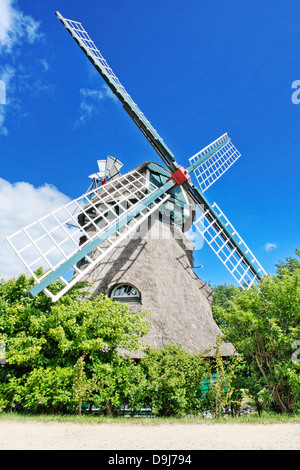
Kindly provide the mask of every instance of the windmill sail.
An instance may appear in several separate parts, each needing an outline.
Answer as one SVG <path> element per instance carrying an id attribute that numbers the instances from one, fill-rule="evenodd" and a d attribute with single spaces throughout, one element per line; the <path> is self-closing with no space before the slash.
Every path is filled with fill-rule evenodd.
<path id="1" fill-rule="evenodd" d="M 259 280 L 266 272 L 243 240 L 234 228 L 220 208 L 215 202 L 212 206 L 213 212 L 207 208 L 204 209 L 200 217 L 196 220 L 195 225 L 197 229 L 204 238 L 215 253 L 239 284 L 243 288 L 250 288 L 252 284 Z M 226 232 L 224 229 L 226 226 Z"/>
<path id="2" fill-rule="evenodd" d="M 58 11 L 56 15 L 92 63 L 108 85 L 112 91 L 119 99 L 122 103 L 124 108 L 166 164 L 174 170 L 177 168 L 174 155 L 164 142 L 157 132 L 143 114 L 109 66 L 97 47 L 80 22 L 78 22 L 64 18 Z"/>
<path id="3" fill-rule="evenodd" d="M 241 155 L 239 151 L 237 150 L 228 137 L 227 133 L 206 147 L 189 159 L 202 192 L 204 192 L 218 179 L 234 164 Z"/>
<path id="4" fill-rule="evenodd" d="M 29 292 L 34 296 L 43 290 L 55 302 L 96 265 L 107 254 L 132 232 L 171 196 L 164 193 L 174 184 L 170 182 L 159 188 L 150 182 L 135 170 L 103 186 L 97 187 L 80 197 L 61 207 L 8 237 L 7 240 L 35 280 L 37 285 Z M 61 282 L 60 288 L 56 285 L 51 286 L 58 278 Z M 35 272 L 39 267 L 43 267 L 43 273 Z"/>

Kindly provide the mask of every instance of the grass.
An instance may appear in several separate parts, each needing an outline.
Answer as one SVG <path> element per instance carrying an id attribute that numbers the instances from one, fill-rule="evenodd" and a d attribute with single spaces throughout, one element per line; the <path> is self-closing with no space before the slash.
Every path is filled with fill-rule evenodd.
<path id="1" fill-rule="evenodd" d="M 193 418 L 186 417 L 180 418 L 172 417 L 164 418 L 160 417 L 146 418 L 129 418 L 123 417 L 111 418 L 98 416 L 84 415 L 79 416 L 73 415 L 43 415 L 23 414 L 14 413 L 0 413 L 0 421 L 18 421 L 22 422 L 27 421 L 42 422 L 46 423 L 53 422 L 84 424 L 119 424 L 150 425 L 150 426 L 166 424 L 170 425 L 175 424 L 204 424 L 208 425 L 221 424 L 250 424 L 257 425 L 287 423 L 291 423 L 300 424 L 300 417 L 296 415 L 288 415 L 263 412 L 260 417 L 255 413 L 246 416 L 223 418 L 218 419 L 197 417 Z"/>

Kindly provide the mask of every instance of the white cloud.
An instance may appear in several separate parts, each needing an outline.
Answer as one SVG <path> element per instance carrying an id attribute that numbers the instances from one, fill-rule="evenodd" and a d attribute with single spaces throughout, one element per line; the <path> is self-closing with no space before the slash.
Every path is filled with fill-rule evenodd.
<path id="1" fill-rule="evenodd" d="M 80 115 L 74 124 L 74 128 L 77 128 L 82 125 L 86 123 L 87 120 L 91 117 L 93 113 L 97 112 L 99 105 L 103 100 L 108 98 L 114 100 L 112 101 L 118 102 L 117 98 L 111 91 L 107 85 L 103 85 L 101 90 L 99 89 L 80 89 Z"/>
<path id="2" fill-rule="evenodd" d="M 0 79 L 0 105 L 2 105 L 6 104 L 6 85 L 4 81 Z"/>
<path id="3" fill-rule="evenodd" d="M 50 66 L 46 59 L 40 59 L 39 61 L 41 64 L 44 70 L 44 71 L 48 71 L 50 67 Z"/>
<path id="4" fill-rule="evenodd" d="M 93 112 L 97 110 L 97 105 L 102 101 L 104 97 L 104 93 L 99 90 L 85 89 L 80 89 L 80 116 L 75 123 L 75 128 L 86 122 L 88 118 L 92 115 Z"/>
<path id="5" fill-rule="evenodd" d="M 13 80 L 15 76 L 15 68 L 7 64 L 0 69 L 0 82 L 4 83 L 4 87 L 5 93 L 4 100 L 0 106 L 0 135 L 7 135 L 8 131 L 5 125 L 5 121 L 7 106 L 11 104 L 13 91 L 14 87 L 13 86 Z"/>
<path id="6" fill-rule="evenodd" d="M 266 252 L 269 252 L 273 250 L 278 248 L 277 244 L 268 242 L 269 243 L 266 243 L 264 247 Z"/>
<path id="7" fill-rule="evenodd" d="M 70 201 L 69 197 L 62 193 L 54 186 L 47 184 L 37 188 L 30 183 L 24 182 L 11 183 L 1 178 L 0 179 L 0 218 L 1 222 L 0 227 L 0 277 L 7 279 L 18 275 L 23 272 L 26 272 L 24 265 L 14 253 L 8 242 L 4 241 L 4 237 L 8 236 L 39 218 Z"/>
<path id="8" fill-rule="evenodd" d="M 0 55 L 5 53 L 6 57 L 12 56 L 17 46 L 21 45 L 25 42 L 32 44 L 43 37 L 40 27 L 40 23 L 28 15 L 25 15 L 18 7 L 17 0 L 0 0 Z M 15 96 L 15 88 L 13 85 L 13 79 L 16 75 L 16 69 L 8 64 L 4 64 L 0 69 L 0 82 L 4 84 L 5 94 L 5 103 L 2 98 L 0 104 L 0 135 L 8 135 L 8 130 L 5 122 L 8 110 L 16 108 L 16 102 L 18 101 Z M 19 68 L 22 66 L 18 60 Z M 44 64 L 44 69 L 47 64 Z"/>
<path id="9" fill-rule="evenodd" d="M 25 93 L 30 96 L 37 97 L 44 93 L 53 93 L 55 89 L 55 84 L 47 84 L 38 78 L 37 79 L 32 76 L 32 74 L 28 73 L 24 69 L 19 67 L 20 72 L 18 76 L 18 88 L 19 92 Z"/>
<path id="10" fill-rule="evenodd" d="M 2 52 L 11 53 L 14 46 L 24 40 L 31 44 L 35 42 L 36 40 L 41 38 L 42 34 L 40 30 L 40 23 L 28 15 L 26 15 L 20 10 L 18 8 L 16 0 L 1 0 L 0 5 L 0 53 Z"/>

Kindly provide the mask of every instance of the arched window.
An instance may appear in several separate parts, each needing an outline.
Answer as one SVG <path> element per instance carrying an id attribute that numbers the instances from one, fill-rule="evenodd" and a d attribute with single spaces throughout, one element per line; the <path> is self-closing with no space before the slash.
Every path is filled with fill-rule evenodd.
<path id="1" fill-rule="evenodd" d="M 141 295 L 138 289 L 133 286 L 129 284 L 120 284 L 115 286 L 114 286 L 111 291 L 110 296 L 112 299 L 122 302 L 130 302 L 128 303 L 136 302 L 140 302 L 141 300 Z"/>

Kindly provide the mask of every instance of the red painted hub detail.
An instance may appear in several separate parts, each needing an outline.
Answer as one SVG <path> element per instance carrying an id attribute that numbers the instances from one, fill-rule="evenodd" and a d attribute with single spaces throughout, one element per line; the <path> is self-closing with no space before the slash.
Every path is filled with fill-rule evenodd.
<path id="1" fill-rule="evenodd" d="M 178 168 L 167 181 L 171 180 L 172 178 L 176 183 L 176 185 L 181 185 L 190 178 L 190 176 L 186 169 L 183 167 Z"/>

